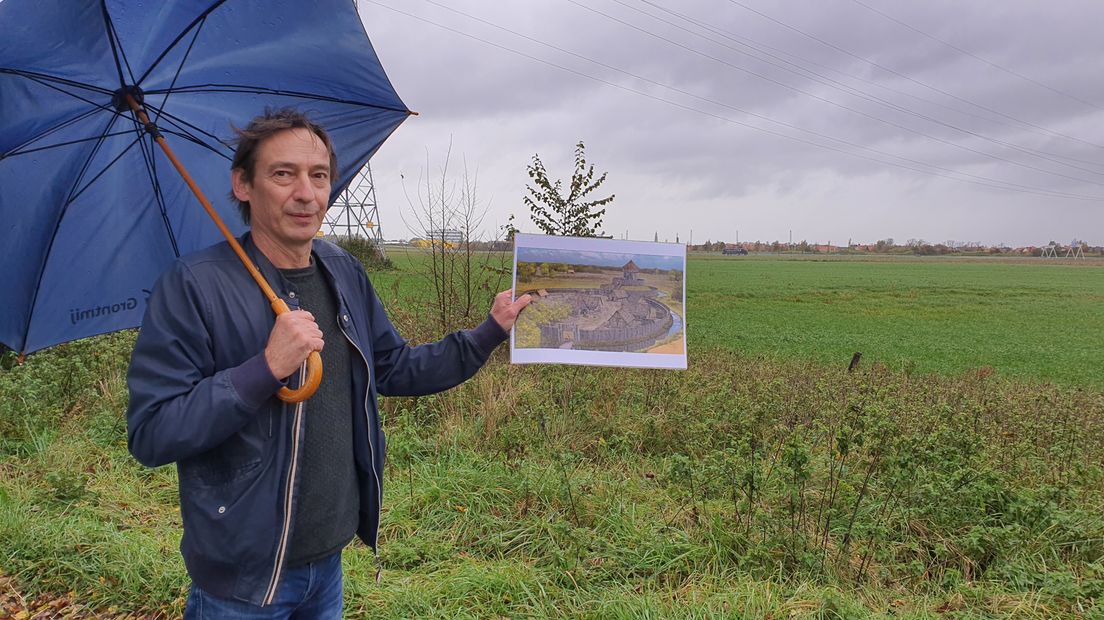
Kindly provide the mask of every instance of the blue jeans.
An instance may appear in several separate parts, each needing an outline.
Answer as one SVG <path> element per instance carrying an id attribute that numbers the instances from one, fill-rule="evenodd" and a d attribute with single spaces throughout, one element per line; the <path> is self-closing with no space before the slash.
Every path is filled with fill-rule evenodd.
<path id="1" fill-rule="evenodd" d="M 341 553 L 337 552 L 328 558 L 309 564 L 291 569 L 285 568 L 281 581 L 271 604 L 261 607 L 238 601 L 217 598 L 200 589 L 193 583 L 191 587 L 184 615 L 184 620 L 233 619 L 261 620 L 266 619 L 328 620 L 342 618 L 342 578 Z"/>

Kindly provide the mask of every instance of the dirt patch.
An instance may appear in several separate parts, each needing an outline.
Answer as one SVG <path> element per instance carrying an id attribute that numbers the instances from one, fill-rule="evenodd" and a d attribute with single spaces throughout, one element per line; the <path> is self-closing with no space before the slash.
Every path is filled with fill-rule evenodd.
<path id="1" fill-rule="evenodd" d="M 685 351 L 685 338 L 680 336 L 678 339 L 652 348 L 645 351 L 649 353 L 683 354 Z"/>

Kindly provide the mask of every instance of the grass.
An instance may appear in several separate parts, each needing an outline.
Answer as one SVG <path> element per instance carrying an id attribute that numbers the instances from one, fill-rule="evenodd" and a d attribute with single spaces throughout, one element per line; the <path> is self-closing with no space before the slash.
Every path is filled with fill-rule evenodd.
<path id="1" fill-rule="evenodd" d="M 508 365 L 504 350 L 475 379 L 444 395 L 383 401 L 389 451 L 382 529 L 383 583 L 375 585 L 372 553 L 357 543 L 346 552 L 346 613 L 351 617 L 786 618 L 1104 618 L 1104 394 L 1093 379 L 1082 381 L 1040 363 L 1017 374 L 991 362 L 957 371 L 906 346 L 910 332 L 862 346 L 863 364 L 848 374 L 845 354 L 802 354 L 804 349 L 707 341 L 728 322 L 741 326 L 771 323 L 766 307 L 791 314 L 774 335 L 796 334 L 801 321 L 814 321 L 802 291 L 838 297 L 853 310 L 822 323 L 842 327 L 859 308 L 903 306 L 890 292 L 895 288 L 970 306 L 981 303 L 958 290 L 1025 303 L 1032 296 L 1007 294 L 1018 287 L 1082 301 L 1095 291 L 1076 266 L 1040 272 L 1032 265 L 979 265 L 907 261 L 830 264 L 781 261 L 721 262 L 706 259 L 689 263 L 690 369 L 684 372 Z M 0 375 L 0 569 L 29 593 L 71 591 L 97 609 L 179 615 L 187 582 L 177 548 L 180 528 L 174 470 L 142 468 L 127 455 L 121 417 L 126 402 L 123 374 L 133 334 L 124 333 L 53 348 Z M 396 322 L 420 339 L 432 338 L 413 302 L 398 303 L 421 286 L 400 271 L 374 277 Z M 738 302 L 707 330 L 701 323 L 722 298 Z M 917 302 L 917 316 L 933 318 L 940 303 Z M 961 332 L 998 333 L 1007 328 L 999 323 L 984 329 L 968 322 Z M 865 291 L 846 303 L 847 288 L 864 282 Z M 931 338 L 951 338 L 930 326 Z"/>
<path id="2" fill-rule="evenodd" d="M 694 254 L 688 261 L 687 286 L 688 344 L 692 363 L 696 352 L 720 347 L 737 353 L 846 365 L 854 352 L 861 352 L 868 363 L 880 363 L 896 370 L 951 376 L 982 368 L 1010 378 L 1053 381 L 1064 385 L 1104 388 L 1104 372 L 1099 365 L 1101 327 L 1104 323 L 1104 260 L 1049 262 L 1039 259 L 920 257 L 729 256 Z M 390 310 L 399 310 L 407 300 L 424 295 L 424 283 L 413 275 L 423 257 L 418 253 L 396 255 L 397 271 L 380 273 L 372 278 Z M 412 322 L 405 332 L 413 333 L 422 328 Z M 556 284 L 549 279 L 539 286 Z"/>
<path id="3" fill-rule="evenodd" d="M 1104 374 L 1099 363 L 1101 326 L 1104 322 L 1104 291 L 1101 287 L 1102 265 L 1051 265 L 1040 260 L 918 259 L 783 260 L 713 257 L 693 260 L 688 276 L 689 336 L 690 348 L 716 346 L 749 353 L 766 353 L 845 365 L 854 351 L 894 368 L 951 375 L 985 366 L 1010 377 L 1053 380 L 1070 385 L 1104 386 Z"/>

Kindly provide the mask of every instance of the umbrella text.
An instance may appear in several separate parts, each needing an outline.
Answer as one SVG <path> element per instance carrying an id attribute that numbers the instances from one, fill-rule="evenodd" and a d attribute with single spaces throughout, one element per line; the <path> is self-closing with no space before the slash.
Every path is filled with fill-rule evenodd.
<path id="1" fill-rule="evenodd" d="M 110 315 L 124 311 L 137 309 L 138 303 L 137 298 L 131 297 L 122 302 L 105 305 L 84 309 L 70 309 L 70 322 L 74 325 L 81 321 L 93 318 Z"/>

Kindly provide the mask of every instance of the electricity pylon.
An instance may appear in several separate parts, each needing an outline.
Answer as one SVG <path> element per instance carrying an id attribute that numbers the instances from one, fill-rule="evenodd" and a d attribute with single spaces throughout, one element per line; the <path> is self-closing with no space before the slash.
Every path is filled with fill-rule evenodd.
<path id="1" fill-rule="evenodd" d="M 1071 241 L 1066 253 L 1065 258 L 1069 259 L 1073 258 L 1074 259 L 1078 258 L 1085 259 L 1082 249 L 1080 241 L 1075 239 Z"/>
<path id="2" fill-rule="evenodd" d="M 330 234 L 339 237 L 361 237 L 370 239 L 382 253 L 382 235 L 370 165 L 366 164 L 334 202 L 327 212 L 325 218 L 325 223 L 329 228 Z"/>

